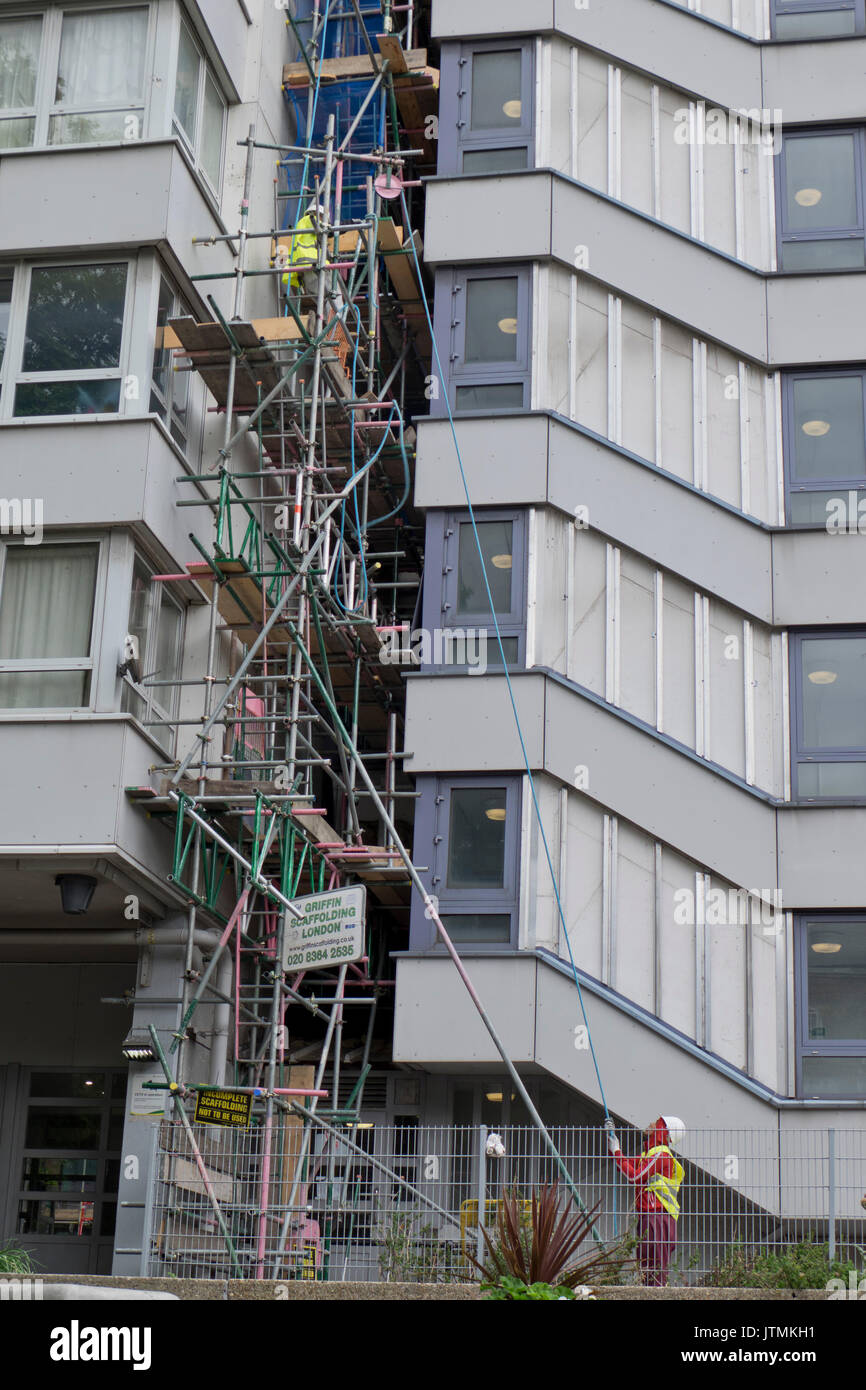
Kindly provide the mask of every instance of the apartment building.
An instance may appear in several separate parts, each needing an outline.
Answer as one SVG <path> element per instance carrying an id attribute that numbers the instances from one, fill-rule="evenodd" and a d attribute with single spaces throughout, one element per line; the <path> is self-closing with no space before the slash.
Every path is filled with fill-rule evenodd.
<path id="1" fill-rule="evenodd" d="M 171 317 L 213 318 L 207 295 L 227 315 L 233 311 L 229 279 L 196 282 L 196 275 L 232 271 L 231 248 L 193 243 L 237 228 L 249 125 L 263 141 L 286 142 L 290 121 L 270 55 L 285 49 L 285 14 L 266 3 L 10 4 L 0 4 L 0 495 L 0 762 L 2 773 L 0 1112 L 0 1207 L 3 1230 L 48 1270 L 111 1271 L 114 1247 L 139 1246 L 150 1135 L 128 1118 L 128 1065 L 121 1048 L 133 1022 L 132 997 L 157 999 L 146 1019 L 176 1029 L 189 899 L 169 882 L 172 841 L 157 821 L 129 804 L 124 788 L 159 783 L 151 768 L 172 764 L 179 747 L 176 720 L 194 717 L 195 694 L 178 682 L 201 676 L 208 639 L 207 615 L 188 583 L 152 584 L 153 574 L 179 574 L 213 526 L 208 512 L 176 507 L 190 492 L 177 479 L 200 472 L 224 429 L 197 375 L 173 367 L 163 332 Z M 274 226 L 272 155 L 258 150 L 251 216 Z M 211 1047 L 215 1011 L 210 1004 L 187 1073 L 206 1078 L 219 1053 Z M 251 279 L 244 313 L 272 312 L 273 284 Z M 138 638 L 138 660 L 128 662 L 127 634 Z M 267 265 L 267 243 L 258 243 L 256 264 Z M 128 1254 L 120 1267 L 138 1269 L 141 1256 Z"/>
<path id="2" fill-rule="evenodd" d="M 0 1207 L 3 1229 L 48 1270 L 134 1273 L 202 1246 L 201 1228 L 153 1232 L 155 1121 L 164 1111 L 148 1037 L 153 1025 L 184 1082 L 223 1085 L 259 1075 L 265 1044 L 243 1033 L 268 971 L 245 975 L 225 940 L 272 847 L 250 807 L 276 815 L 274 765 L 303 768 L 284 861 L 265 875 L 289 894 L 365 882 L 372 934 L 356 990 L 376 989 L 369 1026 L 328 1028 L 312 997 L 339 980 L 315 971 L 295 983 L 279 1064 L 320 1066 L 334 1112 L 353 1103 L 365 1126 L 520 1124 L 527 1116 L 438 939 L 429 908 L 399 873 L 398 830 L 546 1124 L 599 1123 L 599 1090 L 573 975 L 578 972 L 611 1110 L 629 1125 L 673 1109 L 693 1128 L 858 1130 L 866 1101 L 866 897 L 858 852 L 866 831 L 861 502 L 866 490 L 864 0 L 552 0 L 382 5 L 272 4 L 259 0 L 0 4 Z M 289 631 L 281 676 L 251 676 L 178 809 L 168 796 L 207 723 L 275 613 L 270 583 L 303 555 L 247 506 L 270 469 L 268 504 L 288 495 L 291 432 L 337 475 L 362 436 L 340 416 L 382 398 L 394 436 L 370 514 L 396 518 L 323 604 L 316 657 L 355 615 L 382 639 L 413 626 L 428 639 L 397 674 L 361 643 L 323 692 L 304 676 Z M 216 492 L 200 480 L 225 464 L 232 423 L 250 418 L 283 369 L 265 334 L 316 311 L 342 319 L 346 342 L 324 362 L 319 436 L 307 376 L 282 385 L 281 417 L 231 441 L 232 482 Z M 276 281 L 271 232 L 301 215 L 274 169 L 294 141 L 288 189 L 323 196 L 331 231 L 323 299 Z M 340 142 L 357 127 L 384 186 L 344 158 L 334 189 L 303 151 L 326 149 L 331 116 Z M 256 329 L 231 355 L 254 365 L 241 398 L 208 330 L 235 320 Z M 387 805 L 389 829 L 325 714 L 329 689 Z M 247 877 L 233 889 L 216 847 L 234 823 Z M 378 230 L 368 292 L 353 268 L 365 215 Z M 377 52 L 393 63 L 395 103 L 339 85 L 382 80 Z M 270 679 L 289 693 L 290 716 L 272 739 Z M 418 161 L 405 178 L 388 121 Z M 250 575 L 266 594 L 259 614 L 243 607 Z M 370 457 L 389 440 L 365 416 Z M 424 289 L 434 305 L 434 344 L 425 341 Z M 347 538 L 325 541 L 332 572 Z M 203 1194 L 181 1173 L 185 1202 Z"/>
<path id="3" fill-rule="evenodd" d="M 866 1095 L 866 924 L 862 859 L 866 687 L 861 498 L 866 477 L 863 175 L 865 39 L 862 7 L 839 0 L 620 0 L 587 4 L 436 1 L 432 29 L 441 43 L 440 165 L 427 190 L 426 259 L 436 279 L 436 331 L 443 389 L 419 431 L 416 502 L 427 511 L 425 625 L 487 630 L 487 668 L 431 666 L 408 678 L 406 743 L 418 789 L 414 856 L 480 992 L 549 1123 L 600 1122 L 599 1090 L 569 960 L 577 965 L 611 1111 L 638 1126 L 666 1107 L 700 1128 L 860 1127 Z M 526 1118 L 419 899 L 413 903 L 410 950 L 398 959 L 394 1059 L 425 1071 L 428 1103 L 448 1122 L 500 1125 Z M 494 637 L 467 498 L 471 500 L 502 640 Z"/>

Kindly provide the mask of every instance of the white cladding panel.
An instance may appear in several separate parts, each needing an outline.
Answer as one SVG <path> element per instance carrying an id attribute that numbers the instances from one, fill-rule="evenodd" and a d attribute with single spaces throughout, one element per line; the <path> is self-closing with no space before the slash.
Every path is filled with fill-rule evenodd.
<path id="1" fill-rule="evenodd" d="M 729 255 L 770 270 L 773 169 L 773 130 L 756 108 L 754 121 L 708 103 L 606 59 L 561 37 L 541 40 L 536 91 L 538 101 L 539 163 L 571 177 Z"/>
<path id="2" fill-rule="evenodd" d="M 582 529 L 561 512 L 547 508 L 534 512 L 536 563 L 530 565 L 530 604 L 537 619 L 533 664 L 555 670 L 751 784 L 776 796 L 784 796 L 784 674 L 779 635 L 712 595 L 706 594 L 636 553 L 610 543 L 591 529 Z"/>
<path id="3" fill-rule="evenodd" d="M 555 788 L 547 777 L 535 777 L 554 864 L 559 865 L 561 898 L 574 962 L 582 970 L 773 1088 L 786 1089 L 776 1033 L 784 1037 L 785 1022 L 777 995 L 779 978 L 784 978 L 786 942 L 783 913 L 776 918 L 771 885 L 760 889 L 766 900 L 763 906 L 752 895 L 759 885 L 735 886 L 711 875 L 627 821 L 609 814 L 578 790 Z M 535 883 L 539 904 L 521 924 L 521 940 L 527 948 L 559 940 L 558 955 L 567 960 L 569 951 L 560 933 L 541 841 L 525 826 L 522 862 Z"/>
<path id="4" fill-rule="evenodd" d="M 780 400 L 778 378 L 715 343 L 702 340 L 636 302 L 609 294 L 581 273 L 551 263 L 540 270 L 535 321 L 539 344 L 533 397 L 538 408 L 554 410 L 728 504 L 773 526 L 780 523 L 779 469 Z"/>

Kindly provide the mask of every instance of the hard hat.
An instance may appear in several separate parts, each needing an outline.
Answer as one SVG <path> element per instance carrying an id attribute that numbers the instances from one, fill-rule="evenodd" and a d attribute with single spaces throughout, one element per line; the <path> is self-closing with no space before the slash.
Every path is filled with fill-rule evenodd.
<path id="1" fill-rule="evenodd" d="M 328 214 L 326 206 L 314 200 L 310 202 L 305 210 L 305 214 L 309 216 L 315 215 L 319 221 L 326 221 Z"/>
<path id="2" fill-rule="evenodd" d="M 668 1132 L 670 1142 L 673 1147 L 679 1147 L 686 1134 L 686 1128 L 683 1122 L 679 1117 L 663 1115 L 661 1118 Z"/>

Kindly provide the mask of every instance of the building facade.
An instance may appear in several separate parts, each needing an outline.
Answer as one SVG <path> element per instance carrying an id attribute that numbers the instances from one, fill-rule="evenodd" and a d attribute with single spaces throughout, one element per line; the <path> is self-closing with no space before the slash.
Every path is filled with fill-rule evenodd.
<path id="1" fill-rule="evenodd" d="M 152 584 L 152 575 L 183 573 L 193 542 L 213 529 L 205 511 L 179 511 L 180 478 L 199 473 L 223 430 L 197 377 L 175 370 L 163 337 L 167 320 L 182 313 L 212 319 L 206 294 L 230 314 L 228 281 L 195 282 L 196 274 L 231 271 L 230 248 L 193 244 L 237 225 L 248 127 L 254 122 L 263 141 L 288 139 L 287 109 L 268 55 L 285 47 L 285 15 L 271 5 L 147 3 L 0 5 L 0 352 L 2 533 L 0 537 L 0 760 L 3 769 L 0 1081 L 2 1104 L 0 1203 L 3 1233 L 30 1251 L 38 1269 L 101 1272 L 138 1269 L 150 1150 L 147 1121 L 129 1120 L 136 1080 L 121 1051 L 135 1017 L 176 1030 L 189 902 L 170 882 L 171 842 L 157 822 L 131 806 L 125 788 L 159 783 L 158 771 L 185 749 L 184 726 L 168 723 L 192 715 L 198 703 L 180 680 L 200 677 L 209 638 L 206 613 L 188 584 Z M 219 1009 L 207 1004 L 189 1074 L 219 1077 L 228 1029 Z M 262 153 L 252 217 L 273 226 L 272 158 Z M 273 289 L 253 279 L 246 312 L 269 311 Z M 138 662 L 124 667 L 128 633 L 139 642 Z M 231 637 L 221 634 L 219 658 L 225 670 Z M 82 892 L 88 908 L 62 901 Z"/>
<path id="2" fill-rule="evenodd" d="M 600 1095 L 573 975 L 578 972 L 611 1112 L 631 1126 L 673 1110 L 695 1129 L 863 1129 L 866 1103 L 866 668 L 863 537 L 866 532 L 866 22 L 862 0 L 535 0 L 436 0 L 415 22 L 439 89 L 438 123 L 405 118 L 409 143 L 434 150 L 435 172 L 422 163 L 424 285 L 434 306 L 432 359 L 420 299 L 406 313 L 424 393 L 405 413 L 418 433 L 410 502 L 396 509 L 424 583 L 416 610 L 392 598 L 383 634 L 410 617 L 424 638 L 401 693 L 384 704 L 405 754 L 399 779 L 374 766 L 419 872 L 546 1124 L 599 1124 Z M 213 516 L 198 482 L 226 440 L 223 406 L 170 337 L 169 321 L 233 317 L 239 205 L 250 199 L 244 319 L 286 315 L 273 275 L 274 152 L 259 147 L 295 141 L 309 91 L 285 101 L 279 72 L 305 41 L 268 0 L 0 4 L 0 1153 L 1 1231 L 51 1271 L 133 1274 L 145 1268 L 154 1180 L 154 1065 L 126 1060 L 123 1043 L 152 1025 L 179 1048 L 184 1079 L 226 1084 L 238 1059 L 230 953 L 190 1031 L 181 1012 L 219 943 L 232 904 L 218 890 L 193 916 L 164 819 L 146 804 L 196 743 L 203 678 L 226 682 L 243 661 L 244 634 L 219 623 L 189 565 L 212 546 Z M 334 1107 L 361 1077 L 364 1125 L 509 1125 L 527 1118 L 416 893 L 377 901 L 382 1001 L 368 1036 L 338 1033 Z M 375 839 L 376 809 L 351 782 L 355 822 L 317 769 L 307 797 L 355 848 Z M 322 1058 L 322 1032 L 297 1008 L 285 1054 L 293 1066 Z M 237 442 L 232 466 L 261 476 L 261 441 Z M 292 23 L 316 22 L 324 6 L 295 4 Z M 409 347 L 402 327 L 391 341 L 396 374 Z M 337 741 L 309 751 L 337 763 Z M 391 14 L 372 5 L 369 33 Z"/>
<path id="3" fill-rule="evenodd" d="M 571 971 L 578 967 L 611 1111 L 638 1126 L 666 1107 L 699 1128 L 863 1125 L 866 931 L 859 846 L 864 827 L 864 641 L 859 509 L 864 477 L 862 270 L 863 15 L 846 3 L 617 0 L 617 4 L 439 4 L 432 23 L 442 45 L 439 169 L 428 189 L 425 253 L 434 276 L 441 393 L 420 428 L 416 499 L 427 511 L 426 625 L 487 630 L 486 660 L 457 671 L 433 664 L 408 680 L 407 743 L 419 791 L 414 854 L 512 1055 L 533 1075 L 549 1122 L 600 1117 L 599 1091 Z M 491 1082 L 497 1057 L 440 948 L 422 901 L 414 902 L 409 952 L 398 960 L 395 1058 L 439 1077 L 438 1103 L 454 1122 L 505 1123 L 522 1109 Z M 502 650 L 488 618 L 491 598 L 498 614 Z M 486 556 L 489 596 L 476 554 Z"/>

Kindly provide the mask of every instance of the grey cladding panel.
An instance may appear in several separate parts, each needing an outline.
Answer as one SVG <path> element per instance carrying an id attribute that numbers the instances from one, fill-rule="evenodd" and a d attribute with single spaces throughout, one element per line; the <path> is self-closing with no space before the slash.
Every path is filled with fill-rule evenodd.
<path id="1" fill-rule="evenodd" d="M 482 264 L 502 259 L 536 259 L 549 255 L 551 238 L 549 181 L 546 175 L 527 174 L 507 177 L 488 176 L 432 182 L 428 184 L 425 242 L 426 264 L 478 262 Z"/>
<path id="2" fill-rule="evenodd" d="M 506 505 L 511 506 L 545 502 L 547 492 L 547 450 L 548 422 L 546 417 L 494 418 L 460 420 L 455 427 L 472 506 Z M 447 420 L 420 420 L 415 493 L 415 504 L 420 507 L 466 507 L 466 495 L 450 425 Z"/>
<path id="3" fill-rule="evenodd" d="M 505 681 L 500 677 L 467 675 L 451 677 L 415 677 L 407 682 L 406 747 L 413 750 L 406 769 L 414 775 L 426 772 L 476 772 L 522 770 L 524 763 Z M 544 729 L 544 679 L 521 677 L 512 683 L 530 764 L 534 769 L 542 766 Z"/>
<path id="4" fill-rule="evenodd" d="M 465 0 L 433 0 L 431 26 L 433 35 L 441 40 L 460 38 L 466 36 L 479 36 L 494 37 L 498 34 L 534 33 L 552 29 L 554 20 L 554 0 L 532 0 L 532 5 L 527 5 L 526 0 L 474 0 L 468 5 Z"/>
<path id="5" fill-rule="evenodd" d="M 394 1061 L 410 1063 L 500 1063 L 500 1057 L 451 961 L 440 957 L 417 960 L 398 959 L 394 1043 Z M 534 1049 L 535 1003 L 535 960 L 527 958 L 484 961 L 482 998 L 511 1059 L 517 1063 L 532 1062 Z M 476 975 L 477 961 L 470 962 L 469 975 Z"/>
<path id="6" fill-rule="evenodd" d="M 732 108 L 761 106 L 761 49 L 743 36 L 702 22 L 684 9 L 654 0 L 590 0 L 586 8 L 577 9 L 574 0 L 555 0 L 555 19 L 557 28 L 580 43 L 596 49 L 625 64 L 650 73 L 683 90 Z"/>

